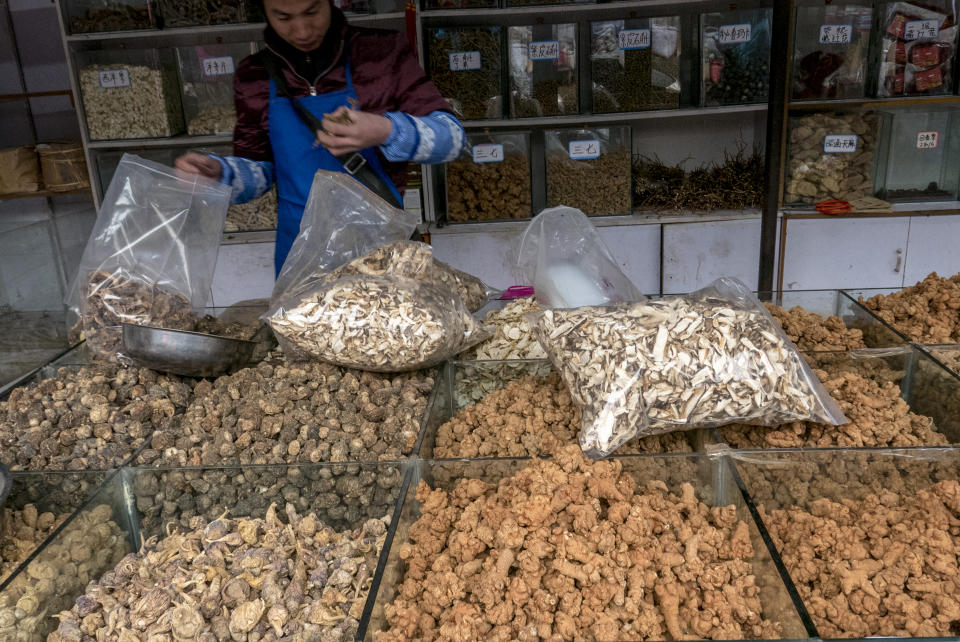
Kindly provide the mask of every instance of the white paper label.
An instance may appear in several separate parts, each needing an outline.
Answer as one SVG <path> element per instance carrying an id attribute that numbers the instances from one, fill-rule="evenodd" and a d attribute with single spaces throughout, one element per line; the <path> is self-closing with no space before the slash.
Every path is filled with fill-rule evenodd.
<path id="1" fill-rule="evenodd" d="M 502 162 L 504 159 L 504 152 L 503 145 L 499 144 L 479 144 L 472 147 L 472 155 L 474 163 L 485 163 Z"/>
<path id="2" fill-rule="evenodd" d="M 468 51 L 464 52 L 451 52 L 449 55 L 449 65 L 451 71 L 456 71 L 477 70 L 481 69 L 481 55 L 479 51 Z"/>
<path id="3" fill-rule="evenodd" d="M 623 29 L 618 34 L 618 41 L 620 50 L 633 50 L 649 48 L 651 43 L 651 33 L 650 29 Z"/>
<path id="4" fill-rule="evenodd" d="M 822 44 L 850 44 L 853 30 L 852 24 L 830 24 L 820 26 L 820 35 L 819 42 Z"/>
<path id="5" fill-rule="evenodd" d="M 595 140 L 578 140 L 569 142 L 568 149 L 569 157 L 573 160 L 584 160 L 595 159 L 600 156 L 600 141 Z"/>
<path id="6" fill-rule="evenodd" d="M 857 151 L 858 137 L 856 134 L 842 134 L 838 135 L 825 135 L 823 149 L 825 153 L 851 153 Z"/>
<path id="7" fill-rule="evenodd" d="M 910 41 L 913 40 L 923 40 L 936 38 L 939 33 L 940 23 L 938 19 L 927 19 L 921 20 L 908 21 L 905 26 L 904 35 L 904 40 Z"/>
<path id="8" fill-rule="evenodd" d="M 751 41 L 751 23 L 738 24 L 723 25 L 718 28 L 718 43 L 722 45 L 725 44 L 732 44 L 745 43 Z"/>
<path id="9" fill-rule="evenodd" d="M 98 71 L 99 79 L 99 83 L 100 87 L 105 89 L 130 87 L 130 78 L 128 70 L 124 67 L 119 69 Z"/>
<path id="10" fill-rule="evenodd" d="M 413 188 L 411 189 L 407 189 L 404 194 L 403 201 L 404 210 L 420 214 L 422 209 L 421 193 L 419 188 Z"/>
<path id="11" fill-rule="evenodd" d="M 203 58 L 201 62 L 203 74 L 207 76 L 232 75 L 235 71 L 235 66 L 234 59 L 228 55 L 223 57 L 215 57 Z"/>
<path id="12" fill-rule="evenodd" d="M 559 42 L 554 39 L 549 41 L 539 41 L 531 42 L 528 46 L 528 55 L 531 60 L 557 60 L 559 57 Z"/>
<path id="13" fill-rule="evenodd" d="M 939 131 L 922 131 L 918 133 L 916 147 L 919 150 L 929 150 L 938 148 L 939 144 Z"/>

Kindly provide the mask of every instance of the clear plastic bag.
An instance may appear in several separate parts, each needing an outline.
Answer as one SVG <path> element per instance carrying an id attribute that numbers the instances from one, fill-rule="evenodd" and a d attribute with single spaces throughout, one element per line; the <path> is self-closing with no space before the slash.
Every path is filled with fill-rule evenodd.
<path id="1" fill-rule="evenodd" d="M 629 301 L 638 301 L 644 298 L 619 267 L 588 218 L 581 211 L 568 207 L 555 207 L 543 211 L 531 221 L 520 240 L 517 265 L 534 287 L 539 304 L 548 307 L 563 308 L 590 305 L 601 305 Z"/>
<path id="2" fill-rule="evenodd" d="M 230 187 L 192 174 L 188 175 L 132 155 L 123 155 L 104 198 L 96 224 L 83 253 L 78 272 L 66 300 L 76 334 L 82 328 L 92 353 L 101 358 L 117 357 L 121 347 L 123 322 L 191 330 L 196 319 L 192 312 L 205 306 L 209 299 L 218 250 L 231 193 Z"/>
<path id="3" fill-rule="evenodd" d="M 887 3 L 884 8 L 877 87 L 877 95 L 881 97 L 942 94 L 951 93 L 953 85 L 952 70 L 952 61 L 957 41 L 958 31 L 953 0 L 942 0 L 919 7 L 919 3 L 901 2 Z"/>
<path id="4" fill-rule="evenodd" d="M 615 307 L 587 307 L 571 310 L 546 310 L 537 317 L 534 333 L 563 378 L 582 413 L 581 446 L 590 457 L 607 457 L 628 440 L 680 430 L 737 423 L 774 426 L 798 420 L 838 425 L 847 421 L 837 403 L 831 398 L 792 343 L 758 299 L 739 281 L 724 278 L 695 293 Z"/>

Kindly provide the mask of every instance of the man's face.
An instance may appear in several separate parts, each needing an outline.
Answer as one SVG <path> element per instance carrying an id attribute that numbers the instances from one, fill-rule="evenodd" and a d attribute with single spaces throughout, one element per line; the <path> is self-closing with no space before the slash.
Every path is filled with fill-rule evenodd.
<path id="1" fill-rule="evenodd" d="M 331 22 L 331 0 L 264 0 L 265 13 L 269 23 L 281 38 L 301 51 L 311 51 L 319 47 Z"/>

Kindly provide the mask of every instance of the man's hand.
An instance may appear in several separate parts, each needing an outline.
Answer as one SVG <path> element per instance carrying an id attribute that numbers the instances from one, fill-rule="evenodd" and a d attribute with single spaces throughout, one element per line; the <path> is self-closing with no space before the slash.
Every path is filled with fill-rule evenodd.
<path id="1" fill-rule="evenodd" d="M 322 122 L 324 130 L 317 132 L 317 142 L 336 156 L 378 146 L 386 142 L 392 132 L 392 122 L 385 117 L 375 114 L 353 110 L 344 106 L 325 116 Z"/>
<path id="2" fill-rule="evenodd" d="M 189 152 L 176 159 L 175 164 L 175 168 L 186 173 L 197 174 L 215 180 L 220 181 L 222 174 L 222 167 L 220 162 L 208 156 L 194 152 Z"/>

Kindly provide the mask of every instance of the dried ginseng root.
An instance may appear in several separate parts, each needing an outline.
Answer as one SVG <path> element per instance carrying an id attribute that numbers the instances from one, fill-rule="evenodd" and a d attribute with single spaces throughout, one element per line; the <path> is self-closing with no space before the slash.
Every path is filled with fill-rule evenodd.
<path id="1" fill-rule="evenodd" d="M 632 437 L 738 422 L 770 426 L 800 420 L 839 424 L 847 420 L 763 306 L 742 283 L 722 278 L 704 290 L 685 296 L 671 297 L 619 307 L 544 311 L 535 328 L 536 335 L 566 383 L 584 418 L 579 443 L 590 456 L 607 456 Z"/>

